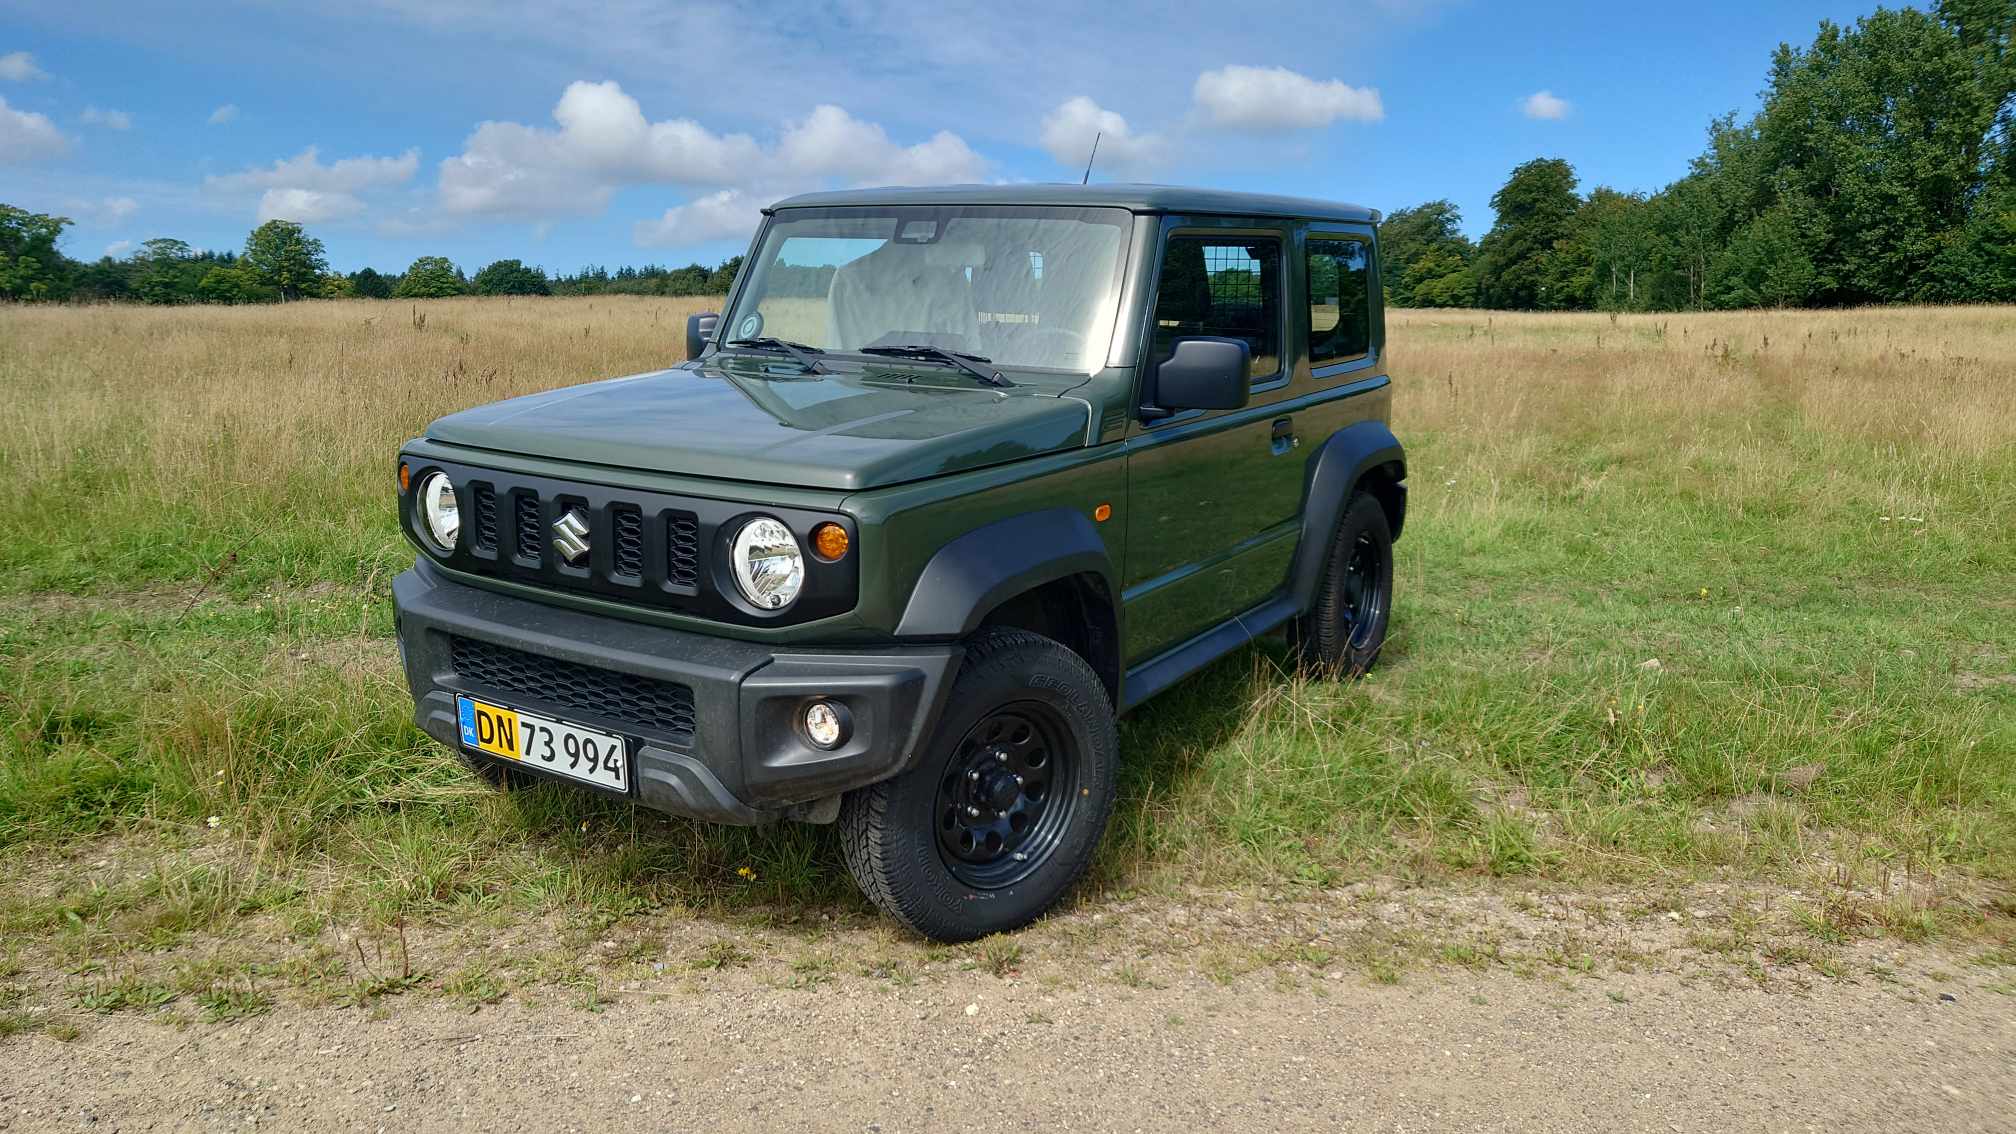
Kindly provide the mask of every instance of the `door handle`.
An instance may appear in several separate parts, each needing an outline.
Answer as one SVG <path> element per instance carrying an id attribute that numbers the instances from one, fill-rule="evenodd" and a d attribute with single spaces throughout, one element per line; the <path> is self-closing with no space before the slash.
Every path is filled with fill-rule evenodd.
<path id="1" fill-rule="evenodd" d="M 1284 417 L 1275 420 L 1272 424 L 1271 450 L 1273 455 L 1281 455 L 1298 446 L 1300 439 L 1293 434 L 1292 418 Z"/>

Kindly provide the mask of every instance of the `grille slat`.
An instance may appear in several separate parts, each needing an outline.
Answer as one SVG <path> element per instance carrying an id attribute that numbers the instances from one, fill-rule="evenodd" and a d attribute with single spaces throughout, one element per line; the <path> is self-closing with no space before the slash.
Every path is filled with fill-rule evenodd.
<path id="1" fill-rule="evenodd" d="M 537 497 L 530 493 L 519 493 L 514 497 L 517 553 L 520 557 L 533 560 L 540 559 L 543 546 L 540 503 Z"/>
<path id="2" fill-rule="evenodd" d="M 637 508 L 624 506 L 612 510 L 612 522 L 614 539 L 613 556 L 613 570 L 618 574 L 640 578 L 643 572 L 644 550 L 642 514 Z"/>
<path id="3" fill-rule="evenodd" d="M 554 706 L 564 717 L 569 710 L 590 713 L 649 732 L 666 735 L 676 743 L 691 743 L 696 726 L 692 689 L 684 685 L 527 653 L 474 639 L 450 635 L 450 658 L 457 675 L 476 690 L 515 694 Z"/>
<path id="4" fill-rule="evenodd" d="M 672 512 L 667 516 L 667 545 L 666 578 L 670 585 L 697 590 L 700 575 L 699 528 L 697 517 L 690 512 Z"/>
<path id="5" fill-rule="evenodd" d="M 498 513 L 494 489 L 489 485 L 480 483 L 473 486 L 475 522 L 474 535 L 476 547 L 485 551 L 494 551 L 497 545 L 498 525 Z"/>

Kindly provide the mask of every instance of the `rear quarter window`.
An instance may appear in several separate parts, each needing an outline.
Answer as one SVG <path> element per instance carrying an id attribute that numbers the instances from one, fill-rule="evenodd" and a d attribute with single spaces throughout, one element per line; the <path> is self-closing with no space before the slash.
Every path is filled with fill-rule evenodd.
<path id="1" fill-rule="evenodd" d="M 1359 358 L 1369 353 L 1371 341 L 1371 247 L 1368 240 L 1348 237 L 1313 235 L 1305 242 L 1309 296 L 1309 360 L 1312 368 Z"/>

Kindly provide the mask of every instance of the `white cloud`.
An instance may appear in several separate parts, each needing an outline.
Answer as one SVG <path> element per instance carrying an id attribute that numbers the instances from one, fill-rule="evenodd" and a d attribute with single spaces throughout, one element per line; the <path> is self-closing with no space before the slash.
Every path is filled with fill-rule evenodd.
<path id="1" fill-rule="evenodd" d="M 411 179 L 418 167 L 419 151 L 412 148 L 397 157 L 365 156 L 341 159 L 326 166 L 320 161 L 318 147 L 310 146 L 294 157 L 276 161 L 271 167 L 248 169 L 238 173 L 205 178 L 206 187 L 223 191 L 237 191 L 255 188 L 310 188 L 324 191 L 353 193 L 362 190 L 399 184 Z"/>
<path id="2" fill-rule="evenodd" d="M 1339 119 L 1369 122 L 1382 121 L 1384 114 L 1380 93 L 1371 87 L 1353 87 L 1338 80 L 1319 81 L 1284 67 L 1258 67 L 1234 65 L 1200 73 L 1193 87 L 1193 101 L 1206 122 L 1219 127 L 1259 130 L 1284 130 L 1323 127 Z"/>
<path id="3" fill-rule="evenodd" d="M 105 247 L 103 255 L 107 257 L 119 257 L 130 251 L 135 246 L 131 240 L 118 240 L 112 242 Z"/>
<path id="4" fill-rule="evenodd" d="M 113 130 L 124 131 L 131 128 L 132 120 L 129 113 L 118 110 L 102 110 L 96 107 L 87 107 L 80 117 L 85 124 L 101 126 Z"/>
<path id="5" fill-rule="evenodd" d="M 365 202 L 355 194 L 296 187 L 276 187 L 265 191 L 260 197 L 256 219 L 261 223 L 277 219 L 307 224 L 352 218 L 366 210 Z"/>
<path id="6" fill-rule="evenodd" d="M 324 164 L 316 147 L 310 146 L 294 157 L 276 161 L 273 165 L 205 179 L 205 189 L 213 195 L 234 196 L 261 190 L 256 209 L 258 221 L 282 219 L 305 223 L 347 219 L 363 213 L 368 207 L 361 194 L 398 185 L 410 180 L 419 167 L 419 150 L 411 149 L 396 157 L 359 156 Z"/>
<path id="7" fill-rule="evenodd" d="M 1520 104 L 1523 113 L 1529 118 L 1539 120 L 1559 120 L 1565 118 L 1572 108 L 1569 101 L 1556 96 L 1547 90 L 1541 90 L 1525 98 Z"/>
<path id="8" fill-rule="evenodd" d="M 882 126 L 855 118 L 839 106 L 820 105 L 803 121 L 788 126 L 777 147 L 777 158 L 787 172 L 813 178 L 835 177 L 865 184 L 937 184 L 978 181 L 984 176 L 987 163 L 958 136 L 942 130 L 927 141 L 904 148 L 891 141 Z"/>
<path id="9" fill-rule="evenodd" d="M 767 146 L 745 133 L 718 133 L 687 117 L 652 121 L 637 100 L 614 82 L 569 83 L 552 111 L 553 127 L 494 121 L 480 123 L 460 152 L 439 165 L 439 207 L 450 216 L 491 216 L 543 220 L 558 215 L 599 213 L 619 189 L 641 185 L 678 186 L 706 192 L 633 230 L 639 243 L 666 245 L 744 236 L 754 229 L 760 205 L 775 197 L 834 184 L 923 184 L 980 180 L 989 164 L 956 135 L 944 131 L 908 147 L 891 139 L 881 125 L 859 119 L 836 105 L 819 105 L 804 119 L 785 123 L 775 144 Z"/>
<path id="10" fill-rule="evenodd" d="M 237 119 L 240 112 L 238 107 L 230 102 L 219 106 L 210 114 L 207 120 L 208 125 L 220 125 L 227 124 Z"/>
<path id="11" fill-rule="evenodd" d="M 69 139 L 59 131 L 47 116 L 35 112 L 11 109 L 4 98 L 0 98 L 0 164 L 23 162 L 64 153 L 69 148 Z"/>
<path id="12" fill-rule="evenodd" d="M 536 217 L 555 213 L 598 213 L 618 187 L 644 183 L 725 185 L 747 176 L 762 155 L 759 145 L 746 134 L 719 135 L 688 119 L 649 122 L 638 103 L 615 83 L 576 82 L 566 88 L 552 113 L 558 130 L 493 120 L 480 124 L 465 143 L 463 152 L 441 162 L 439 187 L 442 206 L 450 213 Z"/>
<path id="13" fill-rule="evenodd" d="M 137 200 L 129 196 L 117 196 L 94 199 L 70 198 L 61 202 L 60 211 L 76 220 L 93 225 L 109 227 L 123 223 L 137 212 L 140 206 Z"/>
<path id="14" fill-rule="evenodd" d="M 638 222 L 633 228 L 633 238 L 639 246 L 682 246 L 718 240 L 747 238 L 759 224 L 763 201 L 739 189 L 727 189 L 698 198 L 685 204 L 668 209 L 659 219 Z"/>
<path id="15" fill-rule="evenodd" d="M 48 77 L 35 63 L 32 55 L 25 51 L 17 51 L 4 55 L 0 55 L 0 80 L 20 82 L 31 81 Z"/>
<path id="16" fill-rule="evenodd" d="M 1059 164 L 1081 170 L 1089 157 L 1096 137 L 1098 148 L 1094 172 L 1114 173 L 1140 170 L 1160 163 L 1166 155 L 1166 144 L 1159 134 L 1134 134 L 1123 116 L 1101 107 L 1088 96 L 1076 96 L 1059 105 L 1043 119 L 1040 140 L 1043 147 Z"/>

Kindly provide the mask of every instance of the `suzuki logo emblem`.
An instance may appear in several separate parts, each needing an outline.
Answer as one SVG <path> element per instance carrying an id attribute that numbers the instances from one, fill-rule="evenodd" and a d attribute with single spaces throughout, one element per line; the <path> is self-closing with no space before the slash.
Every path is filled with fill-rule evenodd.
<path id="1" fill-rule="evenodd" d="M 570 565 L 579 566 L 588 556 L 590 549 L 590 530 L 586 514 L 580 507 L 573 507 L 552 523 L 553 536 L 551 545 L 564 561 Z"/>

